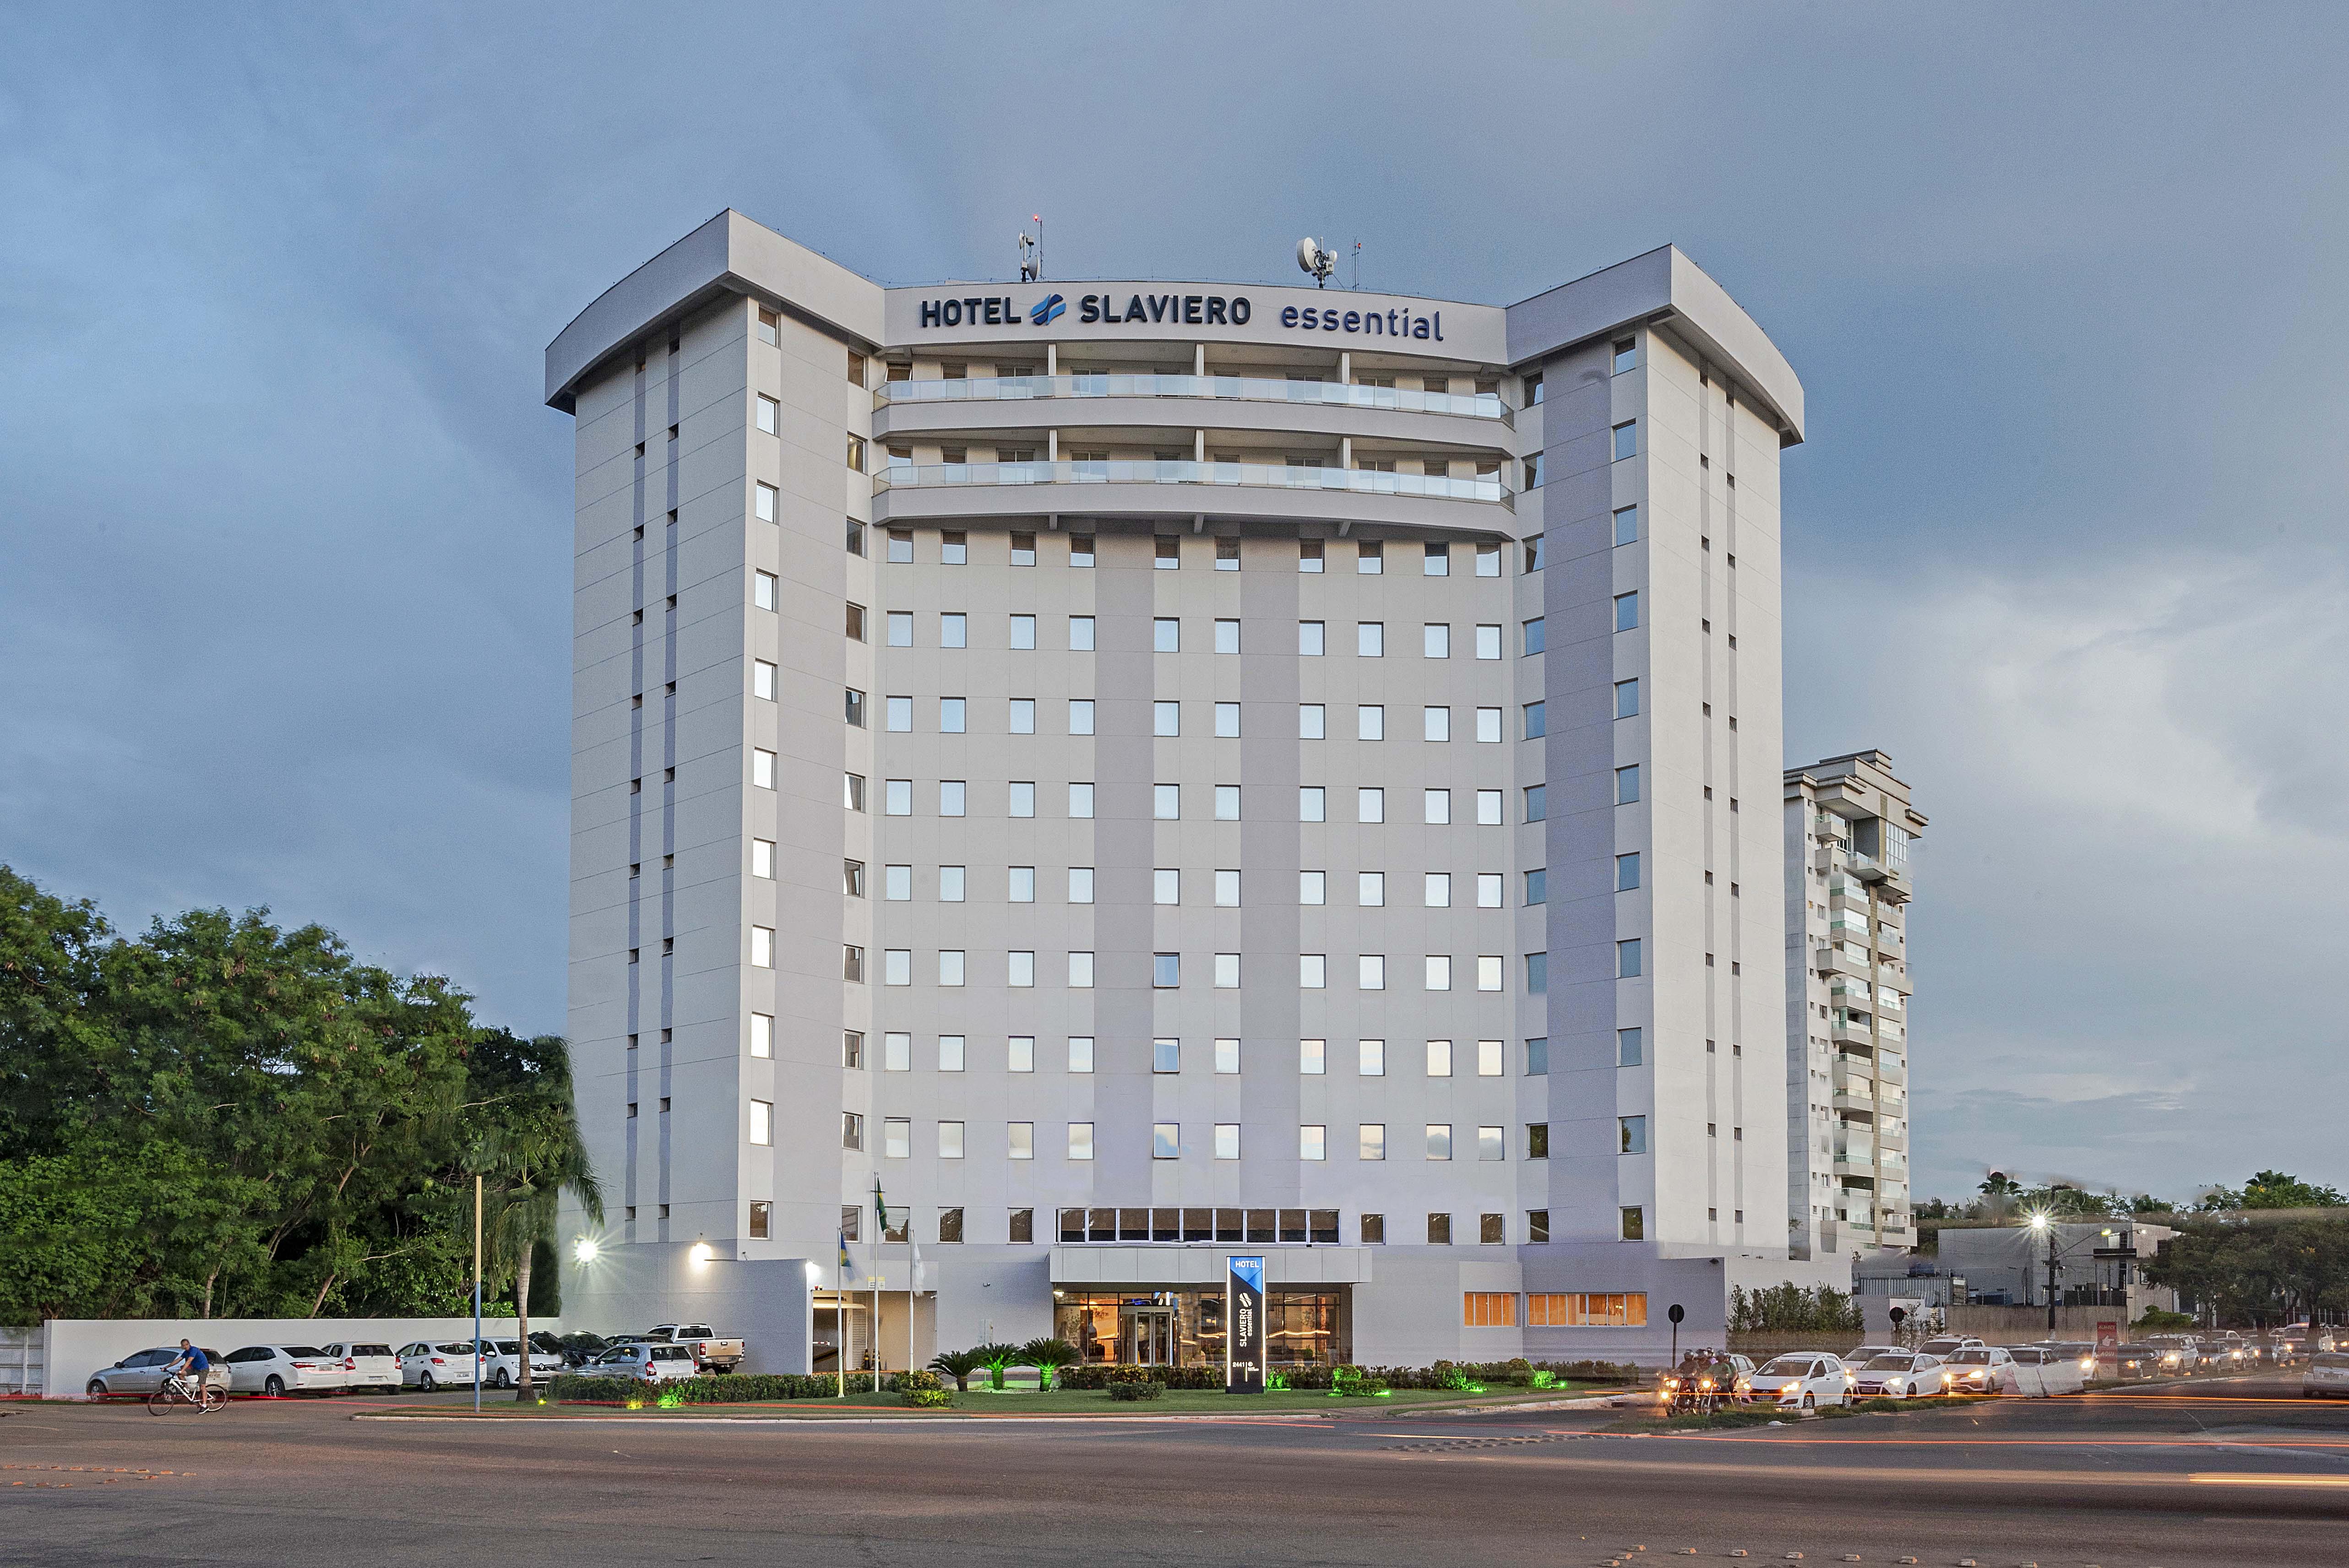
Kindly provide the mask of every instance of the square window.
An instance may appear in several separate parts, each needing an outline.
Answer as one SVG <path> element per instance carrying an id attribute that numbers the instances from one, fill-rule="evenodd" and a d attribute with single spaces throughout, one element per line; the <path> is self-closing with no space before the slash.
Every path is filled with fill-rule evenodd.
<path id="1" fill-rule="evenodd" d="M 910 563 L 914 558 L 912 533 L 910 530 L 893 528 L 887 531 L 885 558 L 889 563 Z"/>
<path id="2" fill-rule="evenodd" d="M 1008 1043 L 1008 1070 L 1014 1073 L 1033 1073 L 1035 1069 L 1035 1037 L 1010 1037 Z"/>
<path id="3" fill-rule="evenodd" d="M 1035 814 L 1035 785 L 1033 781 L 1013 781 L 1009 785 L 1008 816 L 1016 819 L 1032 819 Z"/>
<path id="4" fill-rule="evenodd" d="M 1240 541 L 1235 537 L 1226 537 L 1216 540 L 1215 570 L 1236 572 L 1240 570 Z"/>
<path id="5" fill-rule="evenodd" d="M 1640 886 L 1640 856 L 1635 852 L 1616 855 L 1616 891 L 1633 891 Z"/>
<path id="6" fill-rule="evenodd" d="M 1429 659 L 1449 659 L 1450 628 L 1449 624 L 1425 624 L 1423 627 L 1423 656 Z"/>
<path id="7" fill-rule="evenodd" d="M 1382 541 L 1364 540 L 1357 543 L 1357 574 L 1374 575 L 1382 574 L 1383 563 Z"/>
<path id="8" fill-rule="evenodd" d="M 1626 459 L 1638 455 L 1637 423 L 1635 419 L 1614 426 L 1612 429 L 1612 456 L 1615 460 Z"/>
<path id="9" fill-rule="evenodd" d="M 1476 792 L 1476 825 L 1502 825 L 1503 821 L 1501 791 L 1495 789 L 1481 789 Z"/>
<path id="10" fill-rule="evenodd" d="M 1441 542 L 1429 542 L 1424 545 L 1423 573 L 1424 577 L 1444 577 L 1449 575 L 1449 552 L 1447 544 Z"/>
<path id="11" fill-rule="evenodd" d="M 1430 1161 L 1449 1161 L 1452 1157 L 1452 1127 L 1448 1124 L 1431 1124 L 1424 1127 L 1425 1158 Z"/>
<path id="12" fill-rule="evenodd" d="M 1304 786 L 1299 788 L 1299 821 L 1304 822 L 1326 822 L 1326 790 L 1324 787 Z"/>
<path id="13" fill-rule="evenodd" d="M 1479 660 L 1497 660 L 1501 658 L 1501 627 L 1497 624 L 1479 624 L 1475 630 L 1475 657 Z"/>
<path id="14" fill-rule="evenodd" d="M 1524 954 L 1524 960 L 1527 994 L 1532 995 L 1543 995 L 1547 993 L 1547 952 Z"/>
<path id="15" fill-rule="evenodd" d="M 1619 1152 L 1627 1155 L 1643 1154 L 1647 1151 L 1645 1116 L 1625 1116 L 1619 1118 Z"/>
<path id="16" fill-rule="evenodd" d="M 1072 1161 L 1092 1161 L 1094 1156 L 1093 1123 L 1089 1122 L 1072 1122 L 1067 1123 L 1067 1158 Z"/>
<path id="17" fill-rule="evenodd" d="M 843 944 L 843 977 L 844 981 L 862 984 L 864 979 L 864 965 L 865 950 L 861 946 L 851 944 Z M 631 961 L 634 962 L 634 950 L 631 950 Z"/>
<path id="18" fill-rule="evenodd" d="M 1423 708 L 1423 740 L 1430 742 L 1448 742 L 1450 738 L 1450 707 L 1431 706 Z"/>
<path id="19" fill-rule="evenodd" d="M 1383 821 L 1383 789 L 1376 787 L 1361 787 L 1357 789 L 1358 804 L 1357 821 L 1364 823 L 1379 823 Z"/>
<path id="20" fill-rule="evenodd" d="M 1380 991 L 1385 989 L 1385 961 L 1383 955 L 1365 954 L 1358 957 L 1358 988 L 1364 991 Z"/>
<path id="21" fill-rule="evenodd" d="M 1448 1078 L 1453 1076 L 1453 1043 L 1449 1040 L 1428 1040 L 1426 1044 L 1426 1076 L 1430 1078 Z"/>
<path id="22" fill-rule="evenodd" d="M 1626 1206 L 1619 1209 L 1619 1234 L 1621 1239 L 1627 1241 L 1639 1241 L 1644 1239 L 1644 1209 L 1637 1206 Z"/>
<path id="23" fill-rule="evenodd" d="M 963 818 L 967 813 L 967 780 L 941 780 L 939 787 L 939 816 L 947 818 Z"/>
<path id="24" fill-rule="evenodd" d="M 1214 1072 L 1222 1076 L 1237 1075 L 1240 1070 L 1240 1040 L 1233 1037 L 1218 1037 L 1214 1042 Z"/>
<path id="25" fill-rule="evenodd" d="M 772 1058 L 773 1022 L 772 1015 L 754 1012 L 750 1016 L 749 1049 L 750 1057 L 757 1059 L 769 1059 Z"/>
<path id="26" fill-rule="evenodd" d="M 1634 803 L 1640 800 L 1640 769 L 1636 764 L 1616 769 L 1616 803 L 1619 805 Z"/>
<path id="27" fill-rule="evenodd" d="M 1613 513 L 1614 526 L 1614 542 L 1617 546 L 1627 545 L 1637 542 L 1639 537 L 1638 509 L 1636 505 L 1616 509 Z"/>
<path id="28" fill-rule="evenodd" d="M 1069 956 L 1069 987 L 1073 988 L 1092 988 L 1094 985 L 1095 955 L 1091 952 L 1070 952 Z"/>
<path id="29" fill-rule="evenodd" d="M 1240 955 L 1237 954 L 1216 954 L 1214 957 L 1213 987 L 1220 989 L 1237 989 L 1240 987 Z"/>
<path id="30" fill-rule="evenodd" d="M 774 856 L 775 847 L 774 841 L 753 838 L 750 846 L 750 872 L 754 878 L 771 880 L 774 875 Z M 849 889 L 850 896 L 861 896 L 861 866 L 858 866 L 860 887 Z"/>
<path id="31" fill-rule="evenodd" d="M 883 1156 L 889 1159 L 910 1159 L 911 1131 L 910 1119 L 885 1118 Z"/>
<path id="32" fill-rule="evenodd" d="M 1358 875 L 1358 907 L 1382 907 L 1384 903 L 1384 873 L 1377 872 L 1360 872 Z"/>
<path id="33" fill-rule="evenodd" d="M 1308 1076 L 1323 1076 L 1326 1072 L 1326 1041 L 1319 1039 L 1301 1039 L 1299 1043 L 1299 1073 Z"/>
<path id="34" fill-rule="evenodd" d="M 1175 869 L 1160 868 L 1154 871 L 1154 903 L 1162 905 L 1179 904 L 1180 871 Z"/>
<path id="35" fill-rule="evenodd" d="M 1380 741 L 1384 739 L 1384 708 L 1382 705 L 1359 705 L 1357 709 L 1358 720 L 1357 725 L 1358 739 L 1367 741 Z"/>
<path id="36" fill-rule="evenodd" d="M 1237 869 L 1215 871 L 1214 901 L 1217 907 L 1240 907 L 1241 873 Z"/>
<path id="37" fill-rule="evenodd" d="M 1299 652 L 1301 656 L 1319 656 L 1324 655 L 1326 646 L 1326 624 L 1319 621 L 1299 621 Z"/>
<path id="38" fill-rule="evenodd" d="M 1179 954 L 1160 953 L 1153 954 L 1153 987 L 1160 989 L 1178 988 L 1180 985 L 1181 958 Z"/>
<path id="39" fill-rule="evenodd" d="M 1615 683 L 1615 717 L 1620 719 L 1637 716 L 1640 712 L 1638 678 L 1633 678 Z"/>
<path id="40" fill-rule="evenodd" d="M 1528 1076 L 1547 1076 L 1547 1042 L 1546 1037 L 1526 1039 L 1526 1071 Z"/>
<path id="41" fill-rule="evenodd" d="M 1240 1125 L 1234 1123 L 1214 1123 L 1214 1158 L 1218 1161 L 1237 1161 L 1240 1157 Z"/>
<path id="42" fill-rule="evenodd" d="M 845 723 L 853 727 L 864 727 L 866 724 L 866 693 L 854 688 L 843 688 L 843 718 Z"/>
<path id="43" fill-rule="evenodd" d="M 1018 735 L 1031 735 L 1035 733 L 1036 715 L 1036 701 L 1031 698 L 1013 698 L 1009 700 L 1009 733 Z"/>
<path id="44" fill-rule="evenodd" d="M 1618 977 L 1638 977 L 1641 973 L 1641 939 L 1627 939 L 1617 942 L 1618 956 Z"/>
<path id="45" fill-rule="evenodd" d="M 1546 903 L 1546 869 L 1537 868 L 1526 871 L 1524 874 L 1524 890 L 1523 903 L 1529 906 Z"/>
<path id="46" fill-rule="evenodd" d="M 900 1072 L 910 1071 L 910 1034 L 900 1032 L 885 1033 L 883 1070 L 886 1072 Z"/>
<path id="47" fill-rule="evenodd" d="M 1032 867 L 1008 867 L 1008 881 L 1007 896 L 1008 902 L 1017 903 L 1031 903 L 1035 902 L 1035 872 Z"/>
<path id="48" fill-rule="evenodd" d="M 1638 363 L 1637 346 L 1635 339 L 1623 339 L 1613 344 L 1611 371 L 1615 374 L 1620 374 L 1635 368 Z"/>
<path id="49" fill-rule="evenodd" d="M 1010 535 L 1010 564 L 1016 567 L 1034 567 L 1037 563 L 1036 534 L 1015 532 Z"/>
<path id="50" fill-rule="evenodd" d="M 1382 1161 L 1386 1155 L 1385 1126 L 1381 1123 L 1362 1123 L 1358 1125 L 1358 1159 L 1364 1161 Z"/>
<path id="51" fill-rule="evenodd" d="M 1214 622 L 1215 653 L 1218 655 L 1237 655 L 1240 651 L 1240 622 L 1237 619 L 1218 619 Z"/>
<path id="52" fill-rule="evenodd" d="M 1071 615 L 1068 622 L 1069 629 L 1068 646 L 1071 651 L 1095 651 L 1095 617 L 1089 615 Z"/>
<path id="53" fill-rule="evenodd" d="M 1315 870 L 1300 871 L 1299 898 L 1300 905 L 1322 905 L 1326 903 L 1326 872 Z"/>
<path id="54" fill-rule="evenodd" d="M 1546 646 L 1546 619 L 1539 617 L 1526 620 L 1523 624 L 1523 653 L 1528 656 L 1544 653 Z"/>
<path id="55" fill-rule="evenodd" d="M 1299 1126 L 1299 1158 L 1302 1161 L 1319 1161 L 1326 1160 L 1326 1125 L 1308 1124 Z"/>
<path id="56" fill-rule="evenodd" d="M 1161 738 L 1172 738 L 1179 735 L 1179 703 L 1174 701 L 1154 701 L 1153 706 L 1153 735 Z"/>
<path id="57" fill-rule="evenodd" d="M 1476 711 L 1476 739 L 1479 743 L 1496 744 L 1503 740 L 1502 710 L 1497 707 L 1478 707 Z"/>
<path id="58" fill-rule="evenodd" d="M 1319 740 L 1326 738 L 1326 706 L 1321 704 L 1300 704 L 1299 707 L 1299 735 L 1300 739 Z"/>
<path id="59" fill-rule="evenodd" d="M 1321 573 L 1324 569 L 1324 542 L 1317 539 L 1299 540 L 1299 573 Z"/>
<path id="60" fill-rule="evenodd" d="M 968 563 L 967 534 L 959 531 L 946 531 L 941 534 L 941 564 L 958 565 Z"/>
<path id="61" fill-rule="evenodd" d="M 1477 1073 L 1479 1077 L 1500 1077 L 1504 1075 L 1504 1042 L 1495 1039 L 1477 1041 Z"/>
<path id="62" fill-rule="evenodd" d="M 1423 908 L 1448 908 L 1451 903 L 1451 874 L 1447 872 L 1425 872 L 1423 876 Z"/>
<path id="63" fill-rule="evenodd" d="M 1031 988 L 1036 985 L 1034 951 L 1019 950 L 1008 953 L 1007 985 L 1016 988 Z"/>
<path id="64" fill-rule="evenodd" d="M 1502 872 L 1478 872 L 1476 876 L 1476 906 L 1480 908 L 1504 908 L 1502 880 Z"/>
<path id="65" fill-rule="evenodd" d="M 937 1240 L 942 1243 L 958 1243 L 964 1241 L 964 1210 L 958 1206 L 939 1210 L 937 1227 Z M 960 1123 L 954 1123 L 957 1130 L 956 1152 L 949 1157 L 944 1147 L 946 1124 L 941 1124 L 941 1158 L 960 1158 Z"/>
<path id="66" fill-rule="evenodd" d="M 1326 954 L 1300 954 L 1299 963 L 1300 988 L 1310 989 L 1326 988 Z"/>
<path id="67" fill-rule="evenodd" d="M 1526 787 L 1524 791 L 1524 821 L 1530 822 L 1543 821 L 1546 818 L 1546 785 L 1535 785 Z"/>
<path id="68" fill-rule="evenodd" d="M 1431 825 L 1448 825 L 1451 820 L 1451 790 L 1444 789 L 1423 789 L 1423 823 Z"/>
<path id="69" fill-rule="evenodd" d="M 960 950 L 941 950 L 938 955 L 938 974 L 937 984 L 942 986 L 962 986 L 965 983 L 965 953 Z"/>
<path id="70" fill-rule="evenodd" d="M 1174 653 L 1179 651 L 1179 617 L 1160 617 L 1154 620 L 1154 651 L 1160 653 Z"/>
<path id="71" fill-rule="evenodd" d="M 1501 576 L 1501 546 L 1496 542 L 1479 542 L 1475 548 L 1475 575 L 1481 578 L 1496 578 Z"/>
<path id="72" fill-rule="evenodd" d="M 1383 657 L 1383 623 L 1364 622 L 1358 624 L 1358 657 Z"/>
<path id="73" fill-rule="evenodd" d="M 913 616 L 911 612 L 890 611 L 885 615 L 885 634 L 886 645 L 910 647 L 913 644 Z"/>
<path id="74" fill-rule="evenodd" d="M 754 787 L 770 789 L 775 789 L 777 753 L 754 747 L 752 754 L 752 780 Z M 847 775 L 854 787 L 847 791 L 849 810 L 863 810 L 861 779 L 854 775 Z"/>
<path id="75" fill-rule="evenodd" d="M 750 1239 L 766 1239 L 770 1238 L 772 1205 L 771 1202 L 753 1201 L 749 1204 L 749 1235 Z"/>
<path id="76" fill-rule="evenodd" d="M 1477 962 L 1478 968 L 1477 989 L 1481 992 L 1497 993 L 1503 989 L 1503 962 L 1500 955 L 1479 955 Z"/>
<path id="77" fill-rule="evenodd" d="M 1546 701 L 1536 701 L 1523 706 L 1523 738 L 1528 739 L 1546 737 Z"/>
<path id="78" fill-rule="evenodd" d="M 967 734 L 967 699 L 960 697 L 941 697 L 940 702 L 940 734 Z"/>
<path id="79" fill-rule="evenodd" d="M 1618 1066 L 1622 1067 L 1635 1067 L 1642 1064 L 1642 1030 L 1639 1027 L 1618 1028 Z"/>
<path id="80" fill-rule="evenodd" d="M 1180 785 L 1163 783 L 1154 785 L 1154 820 L 1172 820 L 1180 819 Z"/>
<path id="81" fill-rule="evenodd" d="M 1180 1072 L 1180 1039 L 1167 1038 L 1157 1038 L 1153 1040 L 1153 1073 L 1157 1074 L 1175 1074 Z"/>
<path id="82" fill-rule="evenodd" d="M 1158 536 L 1155 541 L 1154 565 L 1158 570 L 1178 570 L 1180 565 L 1180 539 L 1174 536 Z"/>
<path id="83" fill-rule="evenodd" d="M 962 613 L 941 613 L 939 647 L 952 649 L 967 648 L 968 645 L 968 615 Z"/>
<path id="84" fill-rule="evenodd" d="M 958 1035 L 940 1035 L 937 1044 L 937 1067 L 940 1071 L 960 1072 L 964 1070 L 966 1046 L 965 1037 Z"/>
<path id="85" fill-rule="evenodd" d="M 1073 820 L 1089 820 L 1094 817 L 1095 786 L 1090 782 L 1069 784 L 1069 817 Z"/>
<path id="86" fill-rule="evenodd" d="M 1384 1041 L 1378 1039 L 1364 1039 L 1358 1041 L 1358 1075 L 1363 1077 L 1384 1077 Z"/>
<path id="87" fill-rule="evenodd" d="M 1071 534 L 1070 538 L 1070 559 L 1069 563 L 1071 568 L 1092 568 L 1095 563 L 1094 536 Z"/>
<path id="88" fill-rule="evenodd" d="M 908 696 L 892 696 L 885 698 L 885 727 L 891 732 L 911 732 L 913 726 L 913 698 Z M 856 700 L 862 694 L 852 694 L 852 707 L 860 706 Z"/>
<path id="89" fill-rule="evenodd" d="M 1215 787 L 1214 810 L 1214 820 L 1227 821 L 1241 820 L 1241 785 L 1218 785 Z"/>
<path id="90" fill-rule="evenodd" d="M 774 573 L 753 570 L 753 602 L 756 608 L 771 611 L 777 609 L 780 580 Z M 851 604 L 850 634 L 851 637 L 858 637 L 862 630 L 856 617 L 861 614 L 861 608 Z"/>
<path id="91" fill-rule="evenodd" d="M 1090 1074 L 1094 1071 L 1095 1047 L 1094 1038 L 1090 1037 L 1072 1037 L 1068 1039 L 1068 1070 L 1073 1074 Z"/>
<path id="92" fill-rule="evenodd" d="M 1614 596 L 1615 616 L 1614 628 L 1618 633 L 1636 629 L 1640 624 L 1639 614 L 1639 593 L 1635 591 Z"/>
<path id="93" fill-rule="evenodd" d="M 1070 699 L 1068 703 L 1068 733 L 1072 736 L 1089 736 L 1094 734 L 1095 713 L 1094 703 L 1092 699 Z"/>
<path id="94" fill-rule="evenodd" d="M 773 522 L 778 521 L 780 491 L 776 487 L 759 481 L 754 488 L 755 515 L 759 521 Z"/>
<path id="95" fill-rule="evenodd" d="M 911 895 L 911 865 L 892 864 L 885 866 L 884 887 L 884 900 L 894 902 L 909 902 Z"/>
<path id="96" fill-rule="evenodd" d="M 1014 650 L 1034 650 L 1037 645 L 1037 618 L 1032 614 L 1012 614 L 1009 619 L 1009 646 Z"/>
<path id="97" fill-rule="evenodd" d="M 766 968 L 773 967 L 774 933 L 772 928 L 754 924 L 750 929 L 750 961 L 753 966 Z"/>

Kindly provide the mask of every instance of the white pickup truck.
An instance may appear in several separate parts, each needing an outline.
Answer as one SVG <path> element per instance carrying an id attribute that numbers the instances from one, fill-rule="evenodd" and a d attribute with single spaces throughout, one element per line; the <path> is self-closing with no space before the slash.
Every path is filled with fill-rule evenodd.
<path id="1" fill-rule="evenodd" d="M 743 1360 L 745 1353 L 744 1343 L 740 1338 L 719 1337 L 708 1324 L 661 1324 L 643 1335 L 628 1336 L 645 1344 L 682 1346 L 689 1351 L 698 1367 L 704 1372 L 730 1373 Z"/>

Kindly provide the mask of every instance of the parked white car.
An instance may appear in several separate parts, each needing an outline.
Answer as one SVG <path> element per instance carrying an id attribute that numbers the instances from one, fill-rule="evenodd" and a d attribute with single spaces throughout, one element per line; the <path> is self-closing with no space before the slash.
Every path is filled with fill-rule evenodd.
<path id="1" fill-rule="evenodd" d="M 234 1393 L 277 1397 L 298 1393 L 337 1393 L 348 1387 L 349 1376 L 340 1357 L 330 1357 L 320 1346 L 268 1345 L 245 1346 L 229 1353 L 223 1359 L 231 1373 L 231 1390 Z"/>
<path id="2" fill-rule="evenodd" d="M 1751 1376 L 1739 1396 L 1746 1403 L 1775 1403 L 1784 1407 L 1804 1409 L 1847 1403 L 1848 1385 L 1846 1366 L 1839 1357 L 1820 1353 L 1804 1353 L 1776 1357 Z"/>
<path id="3" fill-rule="evenodd" d="M 2084 1392 L 2086 1379 L 2077 1357 L 2047 1346 L 2023 1346 L 2010 1349 L 2015 1367 L 2018 1391 L 2038 1398 Z"/>
<path id="4" fill-rule="evenodd" d="M 2333 1397 L 2349 1395 L 2349 1353 L 2326 1351 L 2314 1355 L 2302 1375 L 2302 1392 L 2304 1398 Z"/>
<path id="5" fill-rule="evenodd" d="M 502 1389 L 512 1388 L 520 1380 L 520 1342 L 514 1339 L 488 1340 L 480 1341 L 489 1387 Z M 533 1348 L 531 1353 L 532 1377 L 534 1383 L 543 1383 L 564 1370 L 561 1355 Z"/>
<path id="6" fill-rule="evenodd" d="M 2041 1392 L 2042 1385 L 2036 1363 L 2029 1369 L 2028 1386 L 2013 1352 L 2003 1346 L 1977 1346 L 1958 1350 L 1948 1358 L 1942 1372 L 1945 1390 L 1953 1394 L 2012 1395 Z"/>
<path id="7" fill-rule="evenodd" d="M 398 1352 L 401 1385 L 430 1392 L 440 1387 L 471 1387 L 476 1378 L 477 1358 L 471 1342 L 453 1341 L 442 1343 L 418 1342 L 403 1346 Z"/>
<path id="8" fill-rule="evenodd" d="M 1982 1347 L 1985 1342 L 1978 1337 L 1968 1336 L 1948 1335 L 1930 1339 L 1919 1347 L 1921 1353 L 1934 1356 L 1946 1362 L 1960 1350 Z"/>
<path id="9" fill-rule="evenodd" d="M 168 1368 L 182 1353 L 175 1345 L 141 1350 L 92 1375 L 86 1384 L 86 1393 L 91 1397 L 129 1396 L 145 1397 L 160 1387 Z M 206 1347 L 210 1367 L 204 1378 L 206 1386 L 227 1389 L 231 1385 L 230 1373 L 220 1352 Z"/>
<path id="10" fill-rule="evenodd" d="M 634 1343 L 617 1346 L 579 1370 L 585 1376 L 626 1377 L 649 1383 L 687 1380 L 698 1375 L 698 1368 L 689 1349 L 684 1346 Z"/>
<path id="11" fill-rule="evenodd" d="M 1854 1398 L 1938 1397 L 1942 1391 L 1940 1372 L 1943 1364 L 1937 1356 L 1895 1350 L 1873 1357 L 1856 1369 L 1851 1392 Z"/>
<path id="12" fill-rule="evenodd" d="M 327 1357 L 343 1361 L 348 1387 L 371 1389 L 388 1393 L 398 1392 L 402 1383 L 398 1358 L 388 1344 L 356 1342 L 332 1342 L 319 1347 Z"/>

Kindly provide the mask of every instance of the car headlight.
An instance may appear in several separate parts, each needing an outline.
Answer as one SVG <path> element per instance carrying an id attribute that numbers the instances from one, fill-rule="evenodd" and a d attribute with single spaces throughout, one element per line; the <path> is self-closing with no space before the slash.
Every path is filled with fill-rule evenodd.
<path id="1" fill-rule="evenodd" d="M 1752 1386 L 1749 1380 L 1740 1378 L 1735 1385 L 1735 1391 L 1742 1392 L 1750 1392 Z"/>

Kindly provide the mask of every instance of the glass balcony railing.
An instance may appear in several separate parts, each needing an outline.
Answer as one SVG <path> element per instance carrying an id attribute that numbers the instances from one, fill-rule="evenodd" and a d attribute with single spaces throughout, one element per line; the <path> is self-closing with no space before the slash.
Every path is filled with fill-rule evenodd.
<path id="1" fill-rule="evenodd" d="M 1455 394 L 1392 387 L 1242 377 L 1144 374 L 1083 374 L 1068 376 L 889 381 L 876 390 L 876 405 L 1112 397 L 1179 397 L 1226 399 L 1422 412 L 1506 421 L 1509 412 L 1496 394 Z"/>
<path id="2" fill-rule="evenodd" d="M 1122 483 L 1247 486 L 1511 503 L 1513 498 L 1497 478 L 1458 478 L 1376 470 L 1235 462 L 1201 462 L 1185 459 L 1093 460 L 920 465 L 892 463 L 874 476 L 875 489 L 1055 484 Z"/>

